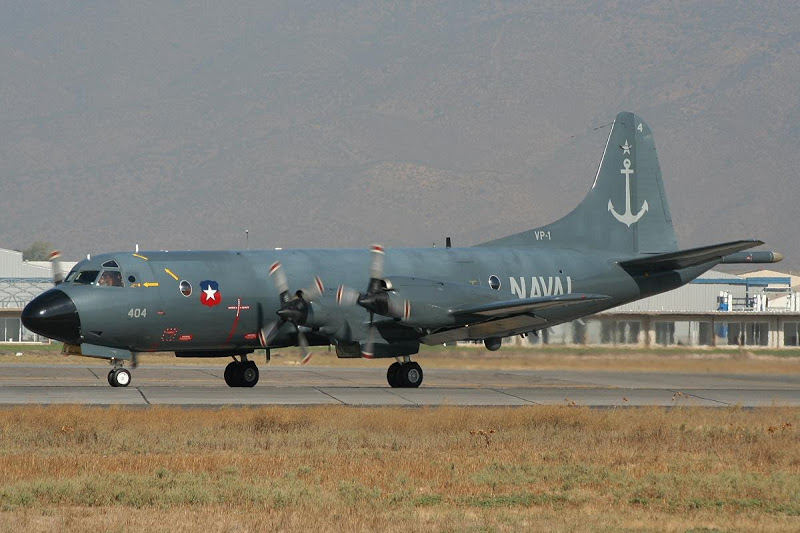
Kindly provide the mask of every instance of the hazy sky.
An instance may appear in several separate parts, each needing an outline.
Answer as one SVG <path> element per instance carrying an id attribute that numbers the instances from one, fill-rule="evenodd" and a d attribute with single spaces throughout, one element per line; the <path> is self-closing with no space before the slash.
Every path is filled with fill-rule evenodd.
<path id="1" fill-rule="evenodd" d="M 23 248 L 39 238 L 52 241 L 74 259 L 88 253 L 132 248 L 183 249 L 244 247 L 244 229 L 249 229 L 252 247 L 364 247 L 377 240 L 391 246 L 428 246 L 452 234 L 457 245 L 469 245 L 545 223 L 571 210 L 590 187 L 611 119 L 622 109 L 640 113 L 653 127 L 679 241 L 684 247 L 758 236 L 787 254 L 787 264 L 797 264 L 796 222 L 800 133 L 800 8 L 789 2 L 744 3 L 520 2 L 237 2 L 233 4 L 178 2 L 4 2 L 0 13 L 0 181 L 0 247 Z"/>

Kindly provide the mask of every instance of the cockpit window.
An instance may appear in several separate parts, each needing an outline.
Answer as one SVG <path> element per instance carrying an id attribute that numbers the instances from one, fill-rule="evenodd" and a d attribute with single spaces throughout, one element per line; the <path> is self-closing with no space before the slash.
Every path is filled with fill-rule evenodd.
<path id="1" fill-rule="evenodd" d="M 75 276 L 77 272 L 76 270 L 71 270 L 64 280 L 64 282 L 71 282 Z"/>
<path id="2" fill-rule="evenodd" d="M 113 268 L 119 268 L 119 266 L 115 260 L 110 260 L 105 262 L 101 265 L 104 267 Z"/>
<path id="3" fill-rule="evenodd" d="M 91 270 L 87 271 L 82 271 L 77 274 L 73 281 L 76 284 L 90 284 L 94 283 L 97 278 L 99 271 L 95 270 Z"/>
<path id="4" fill-rule="evenodd" d="M 105 270 L 101 275 L 97 285 L 104 286 L 123 287 L 123 284 L 121 272 L 117 271 L 109 270 Z"/>

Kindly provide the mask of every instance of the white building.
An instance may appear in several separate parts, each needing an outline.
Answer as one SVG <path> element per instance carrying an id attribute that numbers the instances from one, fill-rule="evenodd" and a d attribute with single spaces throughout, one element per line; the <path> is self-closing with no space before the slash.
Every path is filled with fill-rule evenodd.
<path id="1" fill-rule="evenodd" d="M 22 259 L 23 253 L 14 250 L 0 249 L 0 342 L 38 342 L 47 340 L 29 331 L 21 325 L 20 316 L 21 312 L 25 305 L 36 296 L 53 286 L 51 266 L 49 262 L 27 262 Z M 70 269 L 76 263 L 62 263 L 62 267 L 66 270 Z"/>
<path id="2" fill-rule="evenodd" d="M 711 270 L 692 282 L 675 290 L 627 304 L 581 320 L 549 328 L 525 339 L 523 343 L 534 344 L 617 345 L 642 346 L 677 346 L 790 348 L 800 346 L 800 295 L 797 277 L 775 271 L 758 271 L 743 276 Z"/>

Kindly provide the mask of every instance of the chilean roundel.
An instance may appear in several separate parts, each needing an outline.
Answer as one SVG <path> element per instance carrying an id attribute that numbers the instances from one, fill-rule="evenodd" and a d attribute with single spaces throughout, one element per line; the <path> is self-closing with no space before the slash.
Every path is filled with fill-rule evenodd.
<path id="1" fill-rule="evenodd" d="M 221 291 L 219 289 L 219 285 L 216 281 L 210 280 L 205 280 L 200 282 L 200 300 L 201 304 L 211 307 L 215 306 L 221 303 L 222 299 Z"/>

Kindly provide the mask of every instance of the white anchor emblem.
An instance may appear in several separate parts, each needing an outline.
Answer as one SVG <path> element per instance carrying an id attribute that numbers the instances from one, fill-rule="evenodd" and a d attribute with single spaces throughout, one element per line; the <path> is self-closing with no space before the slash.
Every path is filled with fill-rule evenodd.
<path id="1" fill-rule="evenodd" d="M 621 214 L 616 212 L 610 199 L 608 203 L 608 211 L 619 221 L 625 224 L 629 227 L 640 219 L 648 209 L 648 202 L 645 200 L 639 212 L 634 215 L 631 210 L 630 178 L 630 174 L 634 173 L 634 169 L 631 168 L 631 161 L 627 157 L 623 162 L 624 168 L 619 171 L 625 175 L 626 185 L 626 212 Z M 631 147 L 626 139 L 625 145 L 620 147 L 623 149 L 623 154 L 630 153 Z"/>

